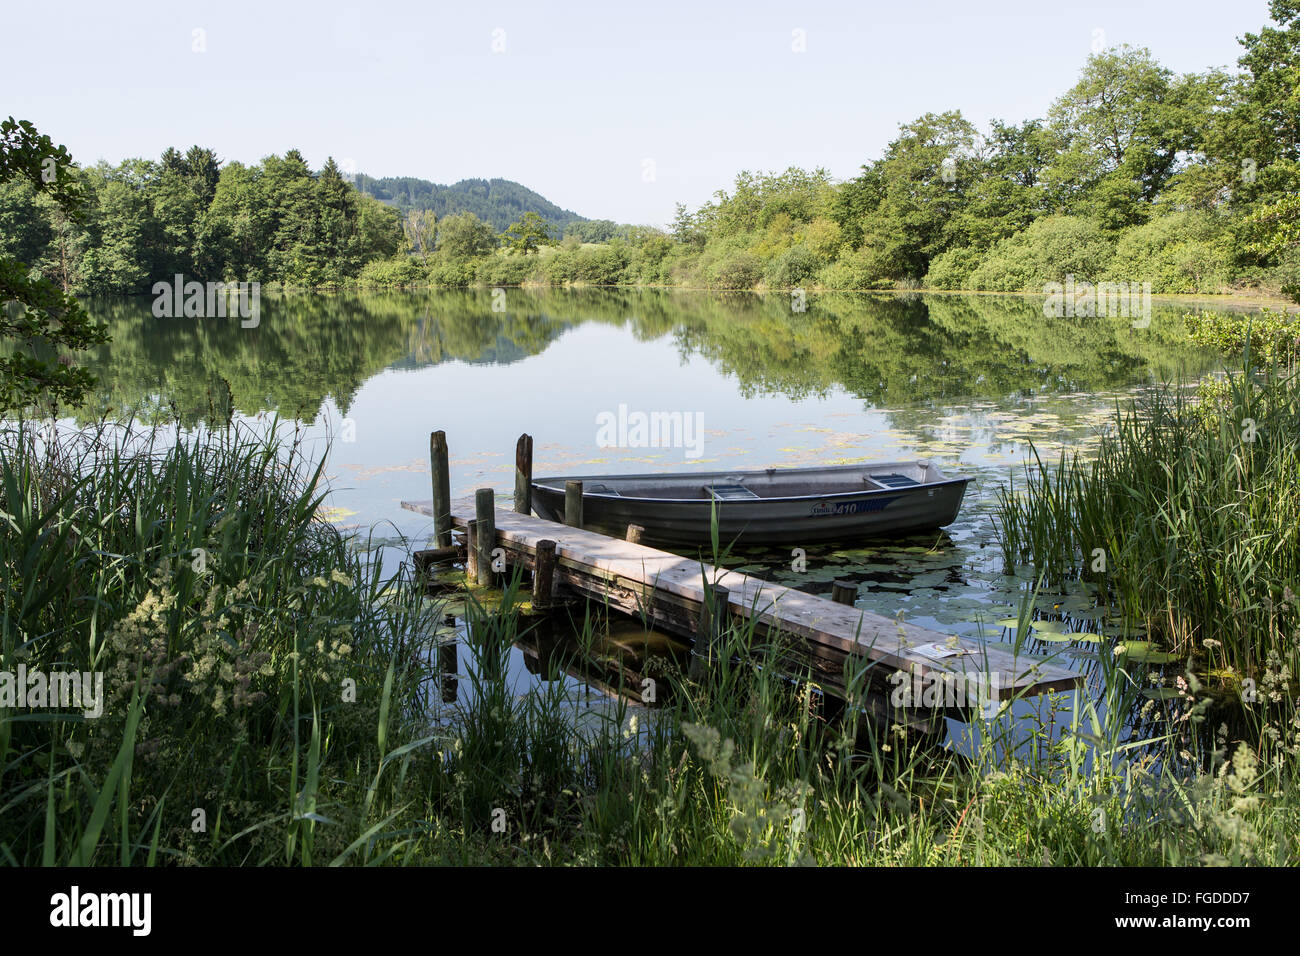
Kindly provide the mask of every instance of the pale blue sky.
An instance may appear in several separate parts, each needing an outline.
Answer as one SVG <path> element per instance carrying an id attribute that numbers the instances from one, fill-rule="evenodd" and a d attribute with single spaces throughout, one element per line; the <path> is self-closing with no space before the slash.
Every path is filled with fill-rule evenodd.
<path id="1" fill-rule="evenodd" d="M 316 168 L 330 155 L 370 175 L 409 175 L 446 183 L 469 177 L 513 178 L 583 216 L 653 224 L 667 223 L 677 200 L 695 206 L 732 182 L 737 171 L 825 166 L 837 178 L 849 178 L 895 136 L 898 125 L 928 111 L 958 108 L 982 128 L 991 116 L 1013 121 L 1043 115 L 1054 98 L 1073 83 L 1100 30 L 1105 44 L 1148 46 L 1163 64 L 1180 73 L 1236 64 L 1239 35 L 1268 23 L 1266 0 L 1126 0 L 1122 2 L 772 2 L 575 2 L 560 4 L 489 2 L 249 2 L 245 0 L 30 3 L 0 0 L 0 114 L 30 119 L 83 163 L 157 155 L 167 146 L 210 145 L 223 158 L 247 162 L 297 146 Z M 194 30 L 205 30 L 206 52 L 194 52 Z M 794 30 L 804 30 L 806 52 L 794 53 Z"/>

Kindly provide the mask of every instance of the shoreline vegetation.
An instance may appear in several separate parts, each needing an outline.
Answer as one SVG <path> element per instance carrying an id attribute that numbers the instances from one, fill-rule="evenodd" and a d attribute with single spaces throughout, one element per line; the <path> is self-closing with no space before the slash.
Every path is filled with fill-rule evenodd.
<path id="1" fill-rule="evenodd" d="M 815 285 L 783 287 L 769 287 L 761 284 L 749 289 L 722 290 L 705 286 L 659 284 L 605 285 L 582 281 L 559 283 L 525 281 L 512 285 L 491 285 L 479 282 L 450 286 L 431 283 L 367 284 L 361 279 L 349 284 L 330 284 L 313 287 L 269 283 L 261 287 L 261 294 L 306 295 L 317 293 L 376 292 L 435 292 L 469 290 L 481 292 L 499 288 L 524 290 L 623 291 L 655 291 L 659 292 L 726 295 L 785 296 L 798 292 L 821 295 L 903 296 L 918 295 L 954 297 L 993 297 L 1045 299 L 1050 295 L 1041 291 L 1004 292 L 1000 291 L 932 288 L 924 286 L 909 288 L 832 288 Z M 1279 291 L 1271 292 L 1253 289 L 1238 289 L 1214 293 L 1151 293 L 1150 300 L 1154 303 L 1202 304 L 1253 309 L 1262 308 L 1291 312 L 1300 311 L 1300 303 Z"/>

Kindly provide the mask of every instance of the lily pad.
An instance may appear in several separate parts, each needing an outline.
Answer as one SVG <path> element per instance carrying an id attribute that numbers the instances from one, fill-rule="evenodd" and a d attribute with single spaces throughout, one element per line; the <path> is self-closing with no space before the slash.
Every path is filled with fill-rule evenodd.
<path id="1" fill-rule="evenodd" d="M 1063 623 L 1058 621 L 1045 621 L 1039 620 L 1032 623 L 1033 630 L 1039 632 L 1061 635 L 1064 629 Z"/>
<path id="2" fill-rule="evenodd" d="M 1131 660 L 1151 664 L 1165 664 L 1178 659 L 1177 655 L 1167 652 L 1161 651 L 1149 642 L 1131 641 L 1116 646 L 1116 652 Z"/>
<path id="3" fill-rule="evenodd" d="M 1159 687 L 1157 688 L 1147 688 L 1142 691 L 1143 696 L 1153 700 L 1168 700 L 1182 698 L 1186 696 L 1184 692 L 1176 688 L 1170 687 Z"/>
<path id="4" fill-rule="evenodd" d="M 1035 629 L 1035 638 L 1044 642 L 1051 643 L 1068 643 L 1070 639 L 1065 635 L 1060 633 L 1049 631 L 1041 631 Z"/>

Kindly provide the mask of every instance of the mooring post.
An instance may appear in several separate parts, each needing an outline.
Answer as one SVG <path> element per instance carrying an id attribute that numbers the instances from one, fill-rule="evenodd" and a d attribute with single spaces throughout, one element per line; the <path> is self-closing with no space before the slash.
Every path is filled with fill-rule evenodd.
<path id="1" fill-rule="evenodd" d="M 579 481 L 566 481 L 565 490 L 565 524 L 580 529 L 583 525 L 583 483 Z"/>
<path id="2" fill-rule="evenodd" d="M 707 587 L 702 605 L 696 637 L 692 650 L 690 673 L 692 679 L 700 679 L 707 668 L 715 664 L 720 656 L 721 636 L 729 617 L 729 588 L 715 583 Z"/>
<path id="3" fill-rule="evenodd" d="M 454 545 L 450 547 L 412 551 L 412 557 L 415 569 L 418 573 L 425 574 L 429 573 L 434 565 L 445 563 L 456 560 L 460 554 L 460 549 Z"/>
<path id="4" fill-rule="evenodd" d="M 857 582 L 842 580 L 835 580 L 832 586 L 831 599 L 836 603 L 852 606 L 855 602 L 858 592 Z"/>
<path id="5" fill-rule="evenodd" d="M 496 544 L 495 521 L 495 491 L 491 488 L 480 488 L 475 491 L 477 530 L 477 543 L 478 559 L 476 580 L 479 585 L 495 585 L 495 576 L 492 566 L 492 553 Z"/>
<path id="6" fill-rule="evenodd" d="M 466 531 L 466 584 L 472 584 L 477 582 L 478 574 L 478 562 L 477 539 L 478 523 L 477 519 L 471 519 L 467 522 Z"/>
<path id="7" fill-rule="evenodd" d="M 641 543 L 644 532 L 644 527 L 636 524 L 628 524 L 626 535 L 626 540 L 631 543 Z"/>
<path id="8" fill-rule="evenodd" d="M 527 515 L 531 514 L 531 493 L 533 450 L 533 437 L 527 434 L 522 434 L 517 441 L 516 453 L 514 506 L 517 513 Z"/>
<path id="9" fill-rule="evenodd" d="M 432 478 L 432 499 L 434 522 L 434 546 L 438 549 L 450 547 L 452 543 L 451 529 L 449 467 L 448 449 L 445 432 L 438 430 L 430 434 L 430 458 Z"/>
<path id="10" fill-rule="evenodd" d="M 458 695 L 458 652 L 458 640 L 454 637 L 449 639 L 444 637 L 438 649 L 439 667 L 441 674 L 441 695 L 443 703 L 454 703 Z M 443 626 L 455 630 L 455 618 L 452 614 L 444 617 Z"/>
<path id="11" fill-rule="evenodd" d="M 553 602 L 554 576 L 556 561 L 556 541 L 549 539 L 542 539 L 537 542 L 533 582 L 532 603 L 535 610 L 547 610 Z"/>

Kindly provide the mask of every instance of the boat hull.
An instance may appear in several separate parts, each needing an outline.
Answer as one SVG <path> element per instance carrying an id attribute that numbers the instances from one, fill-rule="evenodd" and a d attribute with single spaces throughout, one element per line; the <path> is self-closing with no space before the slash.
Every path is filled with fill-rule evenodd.
<path id="1" fill-rule="evenodd" d="M 710 545 L 712 513 L 717 513 L 719 545 L 811 545 L 909 533 L 944 527 L 957 518 L 970 478 L 965 476 L 929 481 L 902 488 L 872 489 L 726 500 L 703 498 L 630 496 L 586 491 L 586 485 L 613 484 L 651 476 L 598 476 L 574 479 L 540 479 L 533 484 L 532 509 L 543 519 L 564 522 L 564 481 L 584 480 L 583 527 L 616 537 L 624 537 L 629 523 L 642 526 L 644 542 L 680 546 Z M 759 487 L 774 475 L 773 471 L 692 476 L 701 481 L 722 480 L 743 484 L 749 478 Z M 804 470 L 824 475 L 837 469 Z"/>

